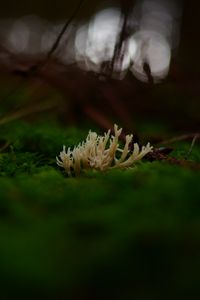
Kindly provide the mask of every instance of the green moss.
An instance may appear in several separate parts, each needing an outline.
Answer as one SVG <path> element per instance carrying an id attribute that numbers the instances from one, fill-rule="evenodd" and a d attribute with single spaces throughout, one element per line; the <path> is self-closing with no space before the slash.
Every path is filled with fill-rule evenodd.
<path id="1" fill-rule="evenodd" d="M 156 298 L 160 292 L 165 298 L 165 289 L 176 295 L 200 293 L 198 281 L 200 238 L 199 234 L 200 226 L 200 173 L 191 170 L 161 162 L 141 162 L 133 169 L 102 172 L 89 171 L 76 178 L 70 178 L 55 164 L 55 157 L 63 147 L 61 145 L 72 146 L 85 138 L 87 130 L 68 128 L 64 129 L 54 122 L 31 123 L 31 124 L 18 122 L 0 128 L 0 136 L 9 141 L 9 146 L 0 155 L 0 242 L 1 294 L 7 299 L 17 295 L 32 295 L 39 292 L 54 298 L 72 294 L 75 299 L 86 299 L 89 291 L 94 299 L 98 297 L 103 298 L 111 292 L 114 299 L 128 299 L 135 294 L 137 299 Z M 189 143 L 180 143 L 171 155 L 181 157 L 189 147 Z M 192 151 L 191 160 L 200 161 L 199 147 L 197 144 Z"/>

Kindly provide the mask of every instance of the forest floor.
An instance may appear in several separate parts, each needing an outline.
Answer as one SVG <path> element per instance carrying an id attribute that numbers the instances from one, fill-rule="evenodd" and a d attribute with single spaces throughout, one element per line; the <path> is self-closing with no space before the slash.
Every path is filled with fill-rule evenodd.
<path id="1" fill-rule="evenodd" d="M 62 296 L 70 293 L 72 299 L 101 299 L 110 292 L 114 299 L 132 299 L 133 294 L 138 299 L 155 298 L 162 293 L 164 298 L 172 295 L 195 295 L 200 293 L 199 282 L 200 218 L 200 170 L 194 166 L 200 164 L 200 143 L 195 144 L 186 164 L 173 163 L 174 159 L 182 162 L 189 150 L 192 141 L 178 141 L 172 144 L 173 151 L 169 155 L 172 159 L 172 164 L 168 161 L 150 161 L 146 159 L 127 170 L 93 171 L 85 171 L 78 177 L 68 177 L 66 173 L 56 165 L 55 158 L 62 149 L 63 144 L 70 147 L 85 139 L 89 128 L 64 127 L 50 118 L 43 118 L 34 122 L 16 120 L 0 126 L 0 240 L 1 292 L 7 300 L 12 295 L 40 292 L 45 294 Z M 140 133 L 144 135 L 144 140 L 148 140 L 143 126 Z"/>

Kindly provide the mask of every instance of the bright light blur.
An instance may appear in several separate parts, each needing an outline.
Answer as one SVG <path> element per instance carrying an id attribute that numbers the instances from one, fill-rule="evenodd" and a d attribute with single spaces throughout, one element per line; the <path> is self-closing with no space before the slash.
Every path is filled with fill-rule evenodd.
<path id="1" fill-rule="evenodd" d="M 121 30 L 123 20 L 122 18 L 121 11 L 117 8 L 109 8 L 98 12 L 96 16 L 87 24 L 82 25 L 77 31 L 75 41 L 76 59 L 80 67 L 97 72 L 101 70 L 102 63 L 111 61 L 113 57 L 115 49 L 116 44 Z M 129 67 L 131 62 L 134 58 L 137 49 L 136 40 L 130 37 L 122 46 L 122 50 L 125 54 L 120 61 L 116 61 L 114 67 L 114 71 L 122 75 L 117 78 L 124 78 L 125 73 Z"/>
<path id="2" fill-rule="evenodd" d="M 51 48 L 56 39 L 64 25 L 65 21 L 61 22 L 57 24 L 52 24 L 45 20 L 33 15 L 29 16 L 25 16 L 19 19 L 15 20 L 0 20 L 0 43 L 10 51 L 16 54 L 29 55 L 33 56 L 47 53 Z M 68 63 L 74 60 L 74 49 L 71 38 L 72 26 L 69 26 L 63 37 L 58 50 L 56 53 L 56 57 L 64 63 Z"/>
<path id="3" fill-rule="evenodd" d="M 23 21 L 19 20 L 17 20 L 13 25 L 9 35 L 9 43 L 12 50 L 18 53 L 26 52 L 28 49 L 28 45 L 30 34 L 29 28 L 28 27 Z"/>
<path id="4" fill-rule="evenodd" d="M 120 79 L 124 78 L 129 70 L 140 80 L 146 82 L 148 81 L 148 77 L 144 70 L 144 65 L 148 64 L 150 71 L 155 83 L 160 81 L 166 77 L 169 71 L 170 63 L 173 49 L 178 46 L 180 25 L 180 6 L 173 4 L 177 1 L 157 0 L 142 0 L 137 2 L 129 16 L 129 34 L 121 46 L 121 51 L 115 59 L 113 66 L 113 77 Z M 58 48 L 53 56 L 64 64 L 76 63 L 81 68 L 87 71 L 92 71 L 98 73 L 102 71 L 105 64 L 111 64 L 123 25 L 123 15 L 118 7 L 110 7 L 99 11 L 87 22 L 80 24 L 76 23 L 71 24 L 65 33 Z M 38 55 L 48 53 L 64 25 L 66 21 L 63 21 L 57 24 L 52 24 L 36 16 L 26 16 L 17 20 L 0 21 L 0 40 L 1 44 L 11 51 L 17 54 Z"/>
<path id="5" fill-rule="evenodd" d="M 169 71 L 172 49 L 178 46 L 179 36 L 179 26 L 178 19 L 180 16 L 180 7 L 176 6 L 176 1 L 172 2 L 165 0 L 143 0 L 138 2 L 133 13 L 133 18 L 135 18 L 139 24 L 137 32 L 132 36 L 136 41 L 138 46 L 137 55 L 135 56 L 134 63 L 131 70 L 138 79 L 144 81 L 148 81 L 148 77 L 143 68 L 144 64 L 148 63 L 154 82 L 158 82 L 166 77 Z"/>
<path id="6" fill-rule="evenodd" d="M 13 21 L 13 25 L 9 33 L 8 38 L 8 43 L 9 41 L 11 47 L 15 52 L 19 53 L 23 53 L 31 55 L 34 55 L 42 53 L 43 49 L 41 47 L 41 41 L 42 37 L 49 26 L 51 26 L 48 22 L 38 17 L 34 16 L 27 16 L 15 21 Z"/>
<path id="7" fill-rule="evenodd" d="M 88 25 L 83 25 L 77 32 L 75 43 L 76 47 L 76 57 L 78 61 L 83 59 L 86 67 L 95 71 L 101 70 L 100 69 L 101 64 L 106 61 L 111 61 L 114 53 L 115 47 L 120 30 L 121 26 L 121 15 L 120 11 L 116 8 L 108 8 L 97 13 Z"/>
<path id="8" fill-rule="evenodd" d="M 128 69 L 140 80 L 147 82 L 148 77 L 144 70 L 144 64 L 148 64 L 155 83 L 160 81 L 168 75 L 171 58 L 171 53 L 173 49 L 178 43 L 178 31 L 179 29 L 177 19 L 179 9 L 174 4 L 164 0 L 145 0 L 138 2 L 131 16 L 132 30 L 133 34 L 122 44 L 122 59 L 114 63 L 114 73 L 121 74 L 117 77 L 120 79 L 124 77 Z M 120 10 L 116 8 L 109 8 L 101 11 L 87 24 L 82 25 L 77 31 L 75 41 L 76 59 L 81 68 L 88 70 L 92 70 L 98 72 L 101 70 L 101 66 L 103 62 L 107 62 L 112 60 L 116 43 L 120 33 L 123 20 Z"/>
<path id="9" fill-rule="evenodd" d="M 138 31 L 134 36 L 137 46 L 137 52 L 133 60 L 134 64 L 132 65 L 131 70 L 136 77 L 142 81 L 148 81 L 148 77 L 143 68 L 145 63 L 149 65 L 151 73 L 151 77 L 152 75 L 155 83 L 166 77 L 168 73 L 171 59 L 171 51 L 170 46 L 166 39 L 160 34 L 154 31 Z"/>

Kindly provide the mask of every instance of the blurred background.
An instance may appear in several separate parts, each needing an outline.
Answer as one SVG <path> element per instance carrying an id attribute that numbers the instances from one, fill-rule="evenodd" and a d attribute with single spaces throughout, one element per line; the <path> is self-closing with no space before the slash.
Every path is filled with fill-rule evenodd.
<path id="1" fill-rule="evenodd" d="M 43 89 L 46 84 L 64 98 L 63 111 L 69 108 L 68 119 L 71 123 L 77 123 L 86 118 L 93 121 L 103 128 L 107 128 L 117 119 L 123 126 L 130 128 L 136 126 L 137 121 L 146 119 L 151 122 L 162 122 L 174 130 L 185 131 L 195 130 L 200 126 L 199 113 L 199 73 L 200 61 L 199 57 L 200 49 L 198 16 L 200 5 L 198 1 L 165 0 L 121 1 L 93 1 L 88 0 L 69 3 L 60 0 L 51 6 L 47 1 L 20 1 L 16 3 L 6 1 L 2 6 L 0 14 L 0 40 L 1 50 L 0 55 L 1 73 L 4 79 L 2 84 L 5 90 L 5 74 L 15 79 L 27 75 L 32 67 L 37 69 L 33 80 L 43 81 Z M 57 46 L 51 54 L 47 65 L 43 66 L 43 62 L 51 51 L 53 46 L 66 22 L 73 16 Z M 39 95 L 42 90 L 39 86 Z M 80 88 L 76 89 L 78 83 Z M 42 67 L 38 67 L 42 62 Z M 77 9 L 80 3 L 81 7 Z"/>

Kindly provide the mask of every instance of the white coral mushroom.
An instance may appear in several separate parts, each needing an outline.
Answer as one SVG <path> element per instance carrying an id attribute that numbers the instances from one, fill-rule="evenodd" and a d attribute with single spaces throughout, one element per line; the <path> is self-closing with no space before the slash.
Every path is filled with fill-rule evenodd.
<path id="1" fill-rule="evenodd" d="M 142 147 L 141 152 L 137 143 L 134 144 L 134 147 L 132 153 L 129 149 L 130 143 L 131 145 L 133 139 L 133 135 L 127 135 L 125 145 L 123 149 L 119 149 L 119 138 L 122 132 L 122 128 L 118 129 L 118 125 L 114 125 L 114 136 L 110 136 L 110 130 L 102 136 L 98 136 L 97 133 L 89 131 L 86 141 L 81 143 L 72 150 L 69 147 L 66 153 L 66 146 L 63 146 L 63 149 L 60 153 L 59 157 L 56 157 L 57 164 L 65 169 L 69 176 L 71 176 L 73 172 L 75 175 L 79 175 L 82 169 L 94 169 L 103 171 L 104 170 L 114 168 L 125 168 L 132 167 L 136 161 L 140 160 L 147 154 L 152 151 L 152 147 L 149 143 L 145 146 Z M 118 160 L 116 156 L 119 152 L 121 155 Z M 109 141 L 109 147 L 107 145 Z"/>

